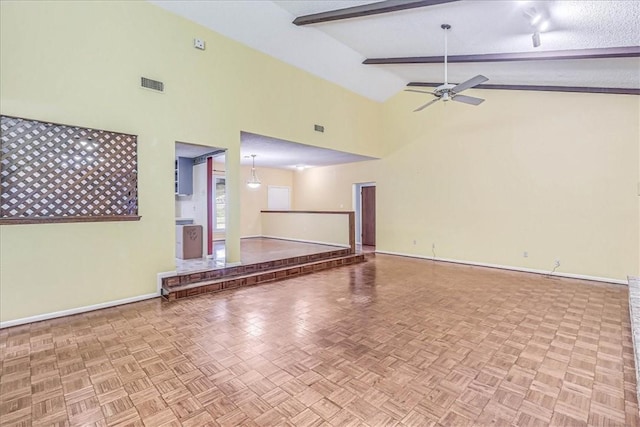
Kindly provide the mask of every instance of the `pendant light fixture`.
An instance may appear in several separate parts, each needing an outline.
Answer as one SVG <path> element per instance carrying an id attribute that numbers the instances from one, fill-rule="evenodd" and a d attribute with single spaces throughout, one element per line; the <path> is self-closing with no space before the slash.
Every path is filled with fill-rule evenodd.
<path id="1" fill-rule="evenodd" d="M 260 187 L 261 183 L 261 182 L 257 176 L 255 168 L 255 159 L 256 155 L 252 153 L 251 158 L 252 156 L 252 165 L 250 178 L 247 181 L 247 186 L 252 189 L 256 189 Z"/>

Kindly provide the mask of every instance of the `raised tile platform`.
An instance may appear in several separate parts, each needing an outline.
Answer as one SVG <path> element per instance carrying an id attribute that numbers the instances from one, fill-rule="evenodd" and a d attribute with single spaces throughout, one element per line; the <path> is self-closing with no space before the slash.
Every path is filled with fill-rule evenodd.
<path id="1" fill-rule="evenodd" d="M 631 325 L 633 344 L 635 357 L 636 379 L 638 401 L 640 401 L 640 277 L 628 277 L 629 285 L 629 306 Z"/>
<path id="2" fill-rule="evenodd" d="M 241 287 L 251 286 L 311 273 L 328 269 L 357 263 L 365 261 L 365 254 L 352 254 L 349 248 L 298 256 L 239 266 L 197 272 L 180 274 L 162 279 L 162 293 L 164 297 L 170 300 Z"/>

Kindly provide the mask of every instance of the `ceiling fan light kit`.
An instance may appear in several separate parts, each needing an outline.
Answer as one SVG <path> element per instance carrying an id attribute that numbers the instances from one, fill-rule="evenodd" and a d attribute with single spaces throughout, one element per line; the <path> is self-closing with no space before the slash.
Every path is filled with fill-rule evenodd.
<path id="1" fill-rule="evenodd" d="M 464 82 L 457 85 L 448 83 L 448 32 L 452 27 L 448 24 L 442 24 L 441 27 L 444 31 L 445 35 L 444 64 L 444 83 L 436 88 L 431 92 L 412 89 L 408 89 L 405 91 L 431 94 L 437 98 L 430 101 L 415 109 L 414 112 L 418 112 L 431 105 L 441 100 L 446 102 L 450 100 L 476 106 L 484 102 L 484 99 L 464 95 L 460 95 L 460 92 L 474 87 L 489 80 L 484 75 L 478 75 Z"/>

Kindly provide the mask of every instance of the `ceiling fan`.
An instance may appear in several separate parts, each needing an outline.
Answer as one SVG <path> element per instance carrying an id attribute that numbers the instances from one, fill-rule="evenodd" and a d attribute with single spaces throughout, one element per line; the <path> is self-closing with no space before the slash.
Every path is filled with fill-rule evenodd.
<path id="1" fill-rule="evenodd" d="M 482 75 L 478 75 L 464 82 L 457 85 L 448 83 L 447 65 L 447 31 L 452 27 L 448 24 L 442 24 L 441 27 L 445 32 L 444 74 L 444 84 L 437 87 L 431 92 L 413 89 L 407 89 L 405 91 L 431 94 L 437 98 L 430 101 L 414 110 L 414 112 L 418 112 L 440 100 L 445 101 L 451 100 L 477 106 L 482 103 L 484 99 L 464 95 L 460 95 L 460 92 L 478 85 L 489 80 L 488 78 Z"/>

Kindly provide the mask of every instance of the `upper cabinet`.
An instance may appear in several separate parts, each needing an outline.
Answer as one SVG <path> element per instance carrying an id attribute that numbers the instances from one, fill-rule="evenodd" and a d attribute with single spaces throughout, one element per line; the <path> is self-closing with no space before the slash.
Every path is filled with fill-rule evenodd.
<path id="1" fill-rule="evenodd" d="M 193 158 L 178 157 L 175 162 L 175 195 L 191 195 L 193 192 Z"/>

